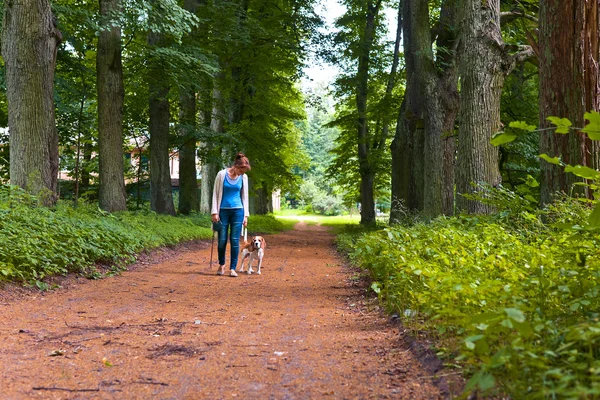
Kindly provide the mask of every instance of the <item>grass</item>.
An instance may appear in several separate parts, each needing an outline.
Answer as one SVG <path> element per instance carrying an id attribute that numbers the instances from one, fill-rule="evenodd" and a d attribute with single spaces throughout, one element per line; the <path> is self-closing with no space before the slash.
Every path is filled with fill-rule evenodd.
<path id="1" fill-rule="evenodd" d="M 348 225 L 357 225 L 360 221 L 360 215 L 327 216 L 314 214 L 310 214 L 301 210 L 283 210 L 276 213 L 275 217 L 285 225 L 287 229 L 292 229 L 295 224 L 299 222 L 304 222 L 309 225 L 319 225 L 331 227 L 336 234 L 346 230 Z"/>

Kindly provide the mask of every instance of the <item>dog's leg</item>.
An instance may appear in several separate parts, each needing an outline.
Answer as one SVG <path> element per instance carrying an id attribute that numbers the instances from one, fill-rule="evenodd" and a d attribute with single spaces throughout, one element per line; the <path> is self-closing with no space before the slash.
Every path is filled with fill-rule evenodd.
<path id="1" fill-rule="evenodd" d="M 248 274 L 251 274 L 255 271 L 252 268 L 252 264 L 254 257 L 255 252 L 251 252 L 249 256 L 248 267 Z"/>
<path id="2" fill-rule="evenodd" d="M 264 252 L 262 248 L 258 250 L 258 267 L 257 274 L 261 275 L 261 268 Z"/>
<path id="3" fill-rule="evenodd" d="M 244 272 L 244 261 L 248 256 L 249 255 L 245 249 L 242 251 L 242 255 L 240 263 L 241 263 L 241 266 L 239 270 L 240 272 Z"/>

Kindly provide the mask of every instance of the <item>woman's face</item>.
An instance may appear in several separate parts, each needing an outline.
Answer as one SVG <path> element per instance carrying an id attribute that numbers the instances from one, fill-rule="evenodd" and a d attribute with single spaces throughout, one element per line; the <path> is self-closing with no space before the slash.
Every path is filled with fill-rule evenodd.
<path id="1" fill-rule="evenodd" d="M 237 175 L 243 175 L 247 170 L 247 168 L 243 166 L 241 167 L 235 166 L 233 167 Z"/>

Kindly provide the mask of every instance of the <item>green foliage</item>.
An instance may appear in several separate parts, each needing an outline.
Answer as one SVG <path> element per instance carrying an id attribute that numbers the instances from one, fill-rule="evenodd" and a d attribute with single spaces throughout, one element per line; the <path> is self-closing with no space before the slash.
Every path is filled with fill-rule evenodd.
<path id="1" fill-rule="evenodd" d="M 306 209 L 306 211 L 326 215 L 340 215 L 343 208 L 341 197 L 331 193 L 331 194 L 321 188 L 311 179 L 306 179 L 300 186 L 298 197 L 299 201 L 297 205 Z"/>
<path id="2" fill-rule="evenodd" d="M 54 209 L 37 206 L 37 198 L 16 187 L 1 186 L 0 194 L 0 280 L 35 282 L 42 290 L 48 286 L 41 280 L 48 276 L 72 272 L 81 273 L 92 279 L 117 273 L 125 268 L 127 264 L 134 262 L 138 253 L 158 247 L 174 245 L 183 241 L 210 239 L 212 235 L 210 216 L 202 214 L 174 217 L 145 210 L 109 214 L 92 205 L 81 202 L 76 209 L 61 201 Z M 249 220 L 249 233 L 274 233 L 285 229 L 284 224 L 273 216 L 253 216 Z M 106 272 L 102 272 L 97 268 L 99 264 L 108 266 Z"/>
<path id="3" fill-rule="evenodd" d="M 503 184 L 513 190 L 528 174 L 539 180 L 540 175 L 539 150 L 539 133 L 523 134 L 515 124 L 519 123 L 527 130 L 535 129 L 539 122 L 538 100 L 539 86 L 538 66 L 527 62 L 517 64 L 505 81 L 502 91 L 500 116 L 504 132 L 512 142 L 500 144 L 500 161 L 499 165 Z M 511 52 L 523 45 L 527 45 L 529 33 L 537 28 L 536 24 L 527 19 L 517 18 L 510 23 L 502 24 L 503 38 Z M 523 2 L 502 2 L 503 11 L 513 12 L 517 9 L 533 16 L 537 11 L 537 4 L 534 9 Z"/>
<path id="4" fill-rule="evenodd" d="M 584 181 L 577 183 L 581 186 L 588 187 L 592 192 L 596 201 L 600 196 L 600 172 L 590 167 L 579 165 L 570 165 L 565 163 L 558 157 L 552 157 L 546 154 L 541 154 L 539 157 L 550 163 L 564 167 L 565 173 L 570 173 L 576 176 L 584 179 Z M 585 113 L 585 118 L 589 123 L 581 130 L 586 133 L 591 140 L 600 140 L 600 113 L 594 111 Z M 586 225 L 585 223 L 582 229 L 587 230 L 600 231 L 600 203 L 597 203 Z M 572 123 L 567 118 L 547 117 L 556 127 L 556 133 L 567 133 Z M 516 128 L 523 129 L 523 124 L 515 124 Z M 580 229 L 578 226 L 573 229 Z"/>
<path id="5" fill-rule="evenodd" d="M 499 209 L 495 216 L 465 216 L 453 218 L 440 218 L 427 225 L 400 226 L 366 233 L 341 235 L 337 242 L 348 252 L 351 259 L 371 272 L 373 279 L 372 287 L 388 310 L 402 317 L 406 325 L 420 332 L 430 331 L 445 348 L 440 354 L 454 359 L 470 378 L 465 390 L 476 389 L 485 394 L 503 393 L 512 398 L 594 398 L 600 396 L 600 380 L 595 372 L 600 366 L 600 255 L 597 251 L 600 239 L 596 233 L 583 230 L 563 230 L 561 226 L 585 226 L 600 215 L 595 209 L 590 217 L 590 203 L 562 196 L 546 209 L 538 210 L 521 194 L 485 188 L 480 196 Z M 529 186 L 536 186 L 530 179 Z"/>
<path id="6" fill-rule="evenodd" d="M 586 133 L 591 140 L 600 140 L 600 113 L 595 111 L 591 111 L 593 112 L 588 112 L 584 114 L 584 118 L 590 122 L 581 130 Z"/>
<path id="7" fill-rule="evenodd" d="M 333 150 L 334 159 L 326 171 L 326 176 L 342 188 L 343 203 L 349 208 L 360 201 L 360 183 L 363 178 L 359 165 L 363 164 L 363 176 L 367 171 L 374 175 L 373 190 L 375 199 L 388 198 L 391 178 L 391 154 L 388 150 L 391 142 L 394 126 L 404 89 L 401 72 L 391 76 L 391 69 L 394 45 L 387 40 L 388 27 L 384 20 L 384 13 L 381 9 L 374 18 L 374 29 L 372 43 L 365 43 L 365 20 L 368 14 L 373 11 L 373 5 L 369 2 L 350 0 L 345 0 L 346 13 L 335 22 L 337 31 L 331 34 L 332 48 L 329 60 L 338 66 L 342 72 L 336 80 L 334 92 L 337 100 L 335 119 L 328 123 L 327 127 L 337 127 L 339 131 Z M 367 86 L 365 116 L 366 129 L 365 137 L 359 140 L 358 128 L 359 112 L 357 108 L 357 87 L 363 84 Z M 358 66 L 368 58 L 368 78 L 358 74 Z M 359 163 L 359 145 L 366 149 Z M 369 53 L 364 53 L 366 48 L 370 48 Z M 391 78 L 395 84 L 390 86 Z"/>
<path id="8" fill-rule="evenodd" d="M 284 230 L 285 228 L 284 224 L 272 215 L 250 215 L 248 222 L 248 234 L 254 234 L 258 232 L 263 233 L 275 233 Z"/>
<path id="9" fill-rule="evenodd" d="M 0 272 L 2 279 L 22 281 L 42 280 L 45 276 L 70 272 L 94 271 L 96 263 L 118 266 L 123 266 L 135 260 L 135 255 L 140 251 L 166 245 L 172 245 L 182 241 L 204 238 L 210 238 L 211 232 L 208 216 L 174 217 L 159 215 L 146 211 L 109 214 L 99 210 L 94 206 L 82 204 L 76 209 L 59 202 L 55 209 L 37 207 L 37 199 L 24 193 L 21 189 L 6 186 L 0 188 Z"/>
<path id="10" fill-rule="evenodd" d="M 567 134 L 569 132 L 569 128 L 572 124 L 568 119 L 564 118 L 552 117 L 552 116 L 547 118 L 547 120 L 551 122 L 552 124 L 556 126 L 555 133 L 563 134 Z"/>

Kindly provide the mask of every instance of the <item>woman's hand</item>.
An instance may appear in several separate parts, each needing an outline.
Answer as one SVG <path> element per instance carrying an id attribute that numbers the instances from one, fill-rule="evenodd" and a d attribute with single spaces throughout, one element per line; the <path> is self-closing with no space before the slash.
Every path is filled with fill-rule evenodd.
<path id="1" fill-rule="evenodd" d="M 211 216 L 212 222 L 217 222 L 219 221 L 219 217 L 218 214 L 212 214 Z"/>
<path id="2" fill-rule="evenodd" d="M 247 227 L 248 219 L 248 217 L 246 216 L 244 217 L 243 226 L 246 227 Z"/>

